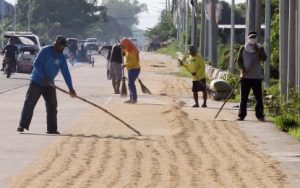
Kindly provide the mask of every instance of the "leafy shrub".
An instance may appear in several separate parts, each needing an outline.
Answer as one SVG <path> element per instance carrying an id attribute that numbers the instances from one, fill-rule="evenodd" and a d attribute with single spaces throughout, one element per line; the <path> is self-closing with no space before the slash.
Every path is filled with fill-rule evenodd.
<path id="1" fill-rule="evenodd" d="M 176 42 L 171 42 L 168 46 L 164 48 L 161 48 L 157 51 L 163 54 L 169 55 L 173 57 L 173 58 L 177 58 L 177 54 L 176 54 L 178 50 L 178 48 L 176 44 Z"/>
<path id="2" fill-rule="evenodd" d="M 288 133 L 289 134 L 291 135 L 298 140 L 300 140 L 300 128 L 298 127 L 299 128 L 291 129 L 289 130 Z"/>
<path id="3" fill-rule="evenodd" d="M 287 132 L 291 129 L 295 129 L 298 128 L 300 123 L 299 124 L 299 120 L 296 116 L 289 114 L 284 114 L 286 115 L 281 115 L 277 117 L 274 120 L 274 124 L 275 122 L 276 127 L 285 132 Z"/>

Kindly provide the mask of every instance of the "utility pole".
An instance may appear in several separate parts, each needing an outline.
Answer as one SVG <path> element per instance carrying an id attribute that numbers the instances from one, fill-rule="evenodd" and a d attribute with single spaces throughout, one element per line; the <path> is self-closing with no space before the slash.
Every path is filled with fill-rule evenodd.
<path id="1" fill-rule="evenodd" d="M 16 32 L 16 0 L 15 0 L 14 11 L 14 15 L 13 24 L 14 32 Z"/>
<path id="2" fill-rule="evenodd" d="M 265 47 L 267 58 L 267 59 L 264 65 L 264 84 L 266 88 L 269 88 L 270 86 L 270 50 L 270 34 L 271 16 L 271 0 L 266 0 L 265 11 Z"/>
<path id="3" fill-rule="evenodd" d="M 30 31 L 31 27 L 30 23 L 31 25 L 31 0 L 28 0 L 29 4 L 28 2 L 28 29 L 26 30 Z"/>
<path id="4" fill-rule="evenodd" d="M 255 13 L 256 9 L 256 5 L 255 7 L 256 0 L 247 0 L 248 4 L 247 5 L 247 16 L 246 23 L 247 23 L 245 35 L 246 40 L 247 42 L 247 34 L 251 31 L 255 31 L 256 27 L 255 21 L 256 21 L 255 17 L 256 15 Z"/>
<path id="5" fill-rule="evenodd" d="M 205 23 L 205 19 L 206 21 L 205 14 L 205 0 L 202 0 L 201 11 L 201 23 L 200 38 L 200 53 L 204 59 L 205 57 L 205 29 L 206 31 L 205 26 L 206 28 Z"/>
<path id="6" fill-rule="evenodd" d="M 297 11 L 298 9 L 297 13 L 298 11 L 297 19 L 298 17 L 297 22 L 298 22 L 297 26 L 298 24 L 297 33 L 297 43 L 296 41 L 297 47 L 297 56 L 296 73 L 297 71 L 296 76 L 296 86 L 298 90 L 299 93 L 300 91 L 300 17 L 299 19 L 300 13 L 299 14 L 300 8 L 300 4 L 298 0 Z"/>
<path id="7" fill-rule="evenodd" d="M 165 0 L 165 7 L 166 15 L 167 17 L 168 4 L 168 0 Z"/>
<path id="8" fill-rule="evenodd" d="M 4 45 L 4 0 L 2 0 L 1 5 L 1 10 L 2 8 L 1 12 L 1 16 L 2 20 L 1 24 L 2 34 L 2 38 L 1 47 L 5 46 Z"/>
<path id="9" fill-rule="evenodd" d="M 186 12 L 185 10 L 186 16 L 185 14 L 186 18 L 185 33 L 186 34 L 185 41 L 185 51 L 187 54 L 188 50 L 188 46 L 190 44 L 188 43 L 190 35 L 189 32 L 189 21 L 188 23 L 189 17 L 189 0 L 186 0 L 185 3 Z"/>
<path id="10" fill-rule="evenodd" d="M 288 91 L 287 89 L 288 94 L 289 92 L 295 85 L 295 48 L 296 44 L 295 41 L 295 34 L 296 24 L 295 20 L 296 12 L 296 1 L 294 0 L 289 0 L 289 12 L 288 35 L 288 68 L 287 73 L 288 77 L 287 84 Z"/>
<path id="11" fill-rule="evenodd" d="M 288 24 L 289 6 L 289 1 L 284 0 L 280 0 L 280 12 L 279 10 L 280 16 L 280 37 L 279 39 L 280 43 L 279 47 L 280 53 L 280 67 L 279 71 L 280 81 L 280 94 L 283 95 L 287 94 L 287 67 L 286 65 L 288 61 L 288 55 L 287 57 L 288 49 L 288 31 L 287 33 Z"/>
<path id="12" fill-rule="evenodd" d="M 195 4 L 193 3 L 192 6 L 192 12 L 191 10 L 192 17 L 192 21 L 191 26 L 192 24 L 191 29 L 191 45 L 196 46 L 196 20 L 195 13 L 196 15 L 195 8 Z M 193 2 L 194 2 L 195 1 L 191 1 Z"/>
<path id="13" fill-rule="evenodd" d="M 230 49 L 230 72 L 233 73 L 234 73 L 234 51 L 235 35 L 235 0 L 232 0 L 231 3 L 231 32 Z"/>
<path id="14" fill-rule="evenodd" d="M 209 59 L 214 67 L 217 67 L 217 42 L 216 19 L 216 0 L 211 0 L 211 8 L 210 25 L 210 47 L 209 54 L 210 58 Z"/>
<path id="15" fill-rule="evenodd" d="M 262 23 L 261 16 L 262 8 L 261 4 L 261 0 L 255 0 L 255 30 L 257 33 L 257 37 L 259 42 L 261 38 L 261 21 Z"/>

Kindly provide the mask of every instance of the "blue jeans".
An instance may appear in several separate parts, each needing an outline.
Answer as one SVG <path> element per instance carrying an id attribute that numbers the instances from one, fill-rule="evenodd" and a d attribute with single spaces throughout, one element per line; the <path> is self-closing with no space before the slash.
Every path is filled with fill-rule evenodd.
<path id="1" fill-rule="evenodd" d="M 139 75 L 140 71 L 140 69 L 132 69 L 128 70 L 128 84 L 130 95 L 130 100 L 137 100 L 137 93 L 135 83 L 136 80 Z"/>
<path id="2" fill-rule="evenodd" d="M 20 126 L 28 130 L 31 122 L 34 110 L 35 107 L 41 95 L 42 95 L 45 101 L 47 116 L 47 131 L 52 132 L 57 131 L 57 104 L 56 89 L 53 87 L 49 86 L 45 87 L 38 84 L 32 81 L 31 81 L 27 92 L 26 97 L 21 115 L 21 117 L 19 125 Z"/>

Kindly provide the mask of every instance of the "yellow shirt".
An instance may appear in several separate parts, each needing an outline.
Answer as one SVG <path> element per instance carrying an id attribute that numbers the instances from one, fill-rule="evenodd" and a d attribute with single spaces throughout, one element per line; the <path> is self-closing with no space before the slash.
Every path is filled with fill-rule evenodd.
<path id="1" fill-rule="evenodd" d="M 140 65 L 137 56 L 136 58 L 136 54 L 133 52 L 128 52 L 126 49 L 125 51 L 125 57 L 124 62 L 125 60 L 125 65 L 128 70 L 132 69 L 136 69 L 140 68 Z"/>
<path id="2" fill-rule="evenodd" d="M 200 80 L 205 78 L 205 62 L 202 58 L 201 56 L 197 55 L 193 56 L 191 55 L 190 54 L 188 58 L 188 62 L 187 66 L 192 73 L 195 72 L 196 72 L 196 74 L 195 76 L 191 75 L 191 76 L 194 82 L 195 81 Z"/>

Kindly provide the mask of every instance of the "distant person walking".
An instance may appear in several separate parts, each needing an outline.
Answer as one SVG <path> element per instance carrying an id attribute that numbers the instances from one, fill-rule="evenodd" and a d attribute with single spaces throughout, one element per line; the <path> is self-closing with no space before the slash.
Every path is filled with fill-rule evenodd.
<path id="1" fill-rule="evenodd" d="M 69 58 L 72 65 L 72 66 L 76 63 L 77 59 L 77 55 L 78 47 L 76 42 L 72 42 L 69 47 Z"/>
<path id="2" fill-rule="evenodd" d="M 122 49 L 124 54 L 125 54 L 124 62 L 125 62 L 124 66 L 128 71 L 128 84 L 130 95 L 130 99 L 126 101 L 124 102 L 133 104 L 137 102 L 137 92 L 135 82 L 139 75 L 140 71 L 140 64 L 139 51 L 133 43 L 127 38 L 123 38 L 120 43 Z"/>
<path id="3" fill-rule="evenodd" d="M 108 80 L 112 79 L 110 77 L 110 69 L 109 71 L 110 66 L 110 62 L 112 47 L 111 45 L 104 45 L 99 49 L 98 54 L 100 54 L 103 52 L 101 51 L 108 50 L 106 57 L 107 61 L 107 67 L 106 65 L 107 70 L 106 75 L 107 73 L 107 78 Z"/>
<path id="4" fill-rule="evenodd" d="M 110 60 L 110 66 L 109 70 L 110 74 L 110 78 L 112 79 L 112 84 L 114 91 L 115 94 L 120 94 L 120 85 L 122 77 L 122 69 L 123 57 L 121 48 L 119 43 L 118 43 L 114 45 L 113 44 L 112 48 Z"/>
<path id="5" fill-rule="evenodd" d="M 264 114 L 263 98 L 262 91 L 262 84 L 261 65 L 261 61 L 266 61 L 267 57 L 263 47 L 257 42 L 257 33 L 254 31 L 248 33 L 248 40 L 245 45 L 240 48 L 238 56 L 238 63 L 241 73 L 241 96 L 240 107 L 238 117 L 240 117 L 236 120 L 243 121 L 247 114 L 247 103 L 249 94 L 251 87 L 256 100 L 255 113 L 256 116 L 259 121 L 265 121 Z"/>
<path id="6" fill-rule="evenodd" d="M 201 91 L 202 91 L 203 95 L 203 102 L 202 107 L 207 107 L 207 91 L 205 87 L 206 87 L 205 68 L 205 62 L 201 56 L 197 54 L 197 52 L 195 46 L 190 46 L 189 49 L 189 56 L 187 60 L 188 64 L 185 65 L 182 61 L 180 61 L 180 65 L 184 66 L 191 72 L 192 80 L 192 90 L 195 103 L 192 107 L 196 107 L 197 108 L 199 107 L 198 96 L 198 92 Z"/>
<path id="7" fill-rule="evenodd" d="M 6 64 L 10 65 L 8 67 L 12 69 L 11 72 L 17 71 L 16 70 L 16 60 L 17 62 L 16 56 L 18 53 L 18 49 L 16 45 L 14 45 L 12 40 L 11 37 L 8 41 L 8 43 L 4 48 L 1 53 L 1 54 L 5 54 L 4 60 L 3 60 L 1 72 L 2 71 L 4 71 Z"/>
<path id="8" fill-rule="evenodd" d="M 19 126 L 16 131 L 22 132 L 26 129 L 29 130 L 30 123 L 33 115 L 34 109 L 41 95 L 42 95 L 44 99 L 46 104 L 47 118 L 47 134 L 60 134 L 57 130 L 57 103 L 56 90 L 54 86 L 54 80 L 60 70 L 68 87 L 69 91 L 71 97 L 76 97 L 76 93 L 73 87 L 71 77 L 63 51 L 67 44 L 66 38 L 60 35 L 56 37 L 54 45 L 46 46 L 40 50 L 33 64 L 34 68 L 31 75 L 31 81 L 27 92 L 26 97 L 21 115 Z"/>

